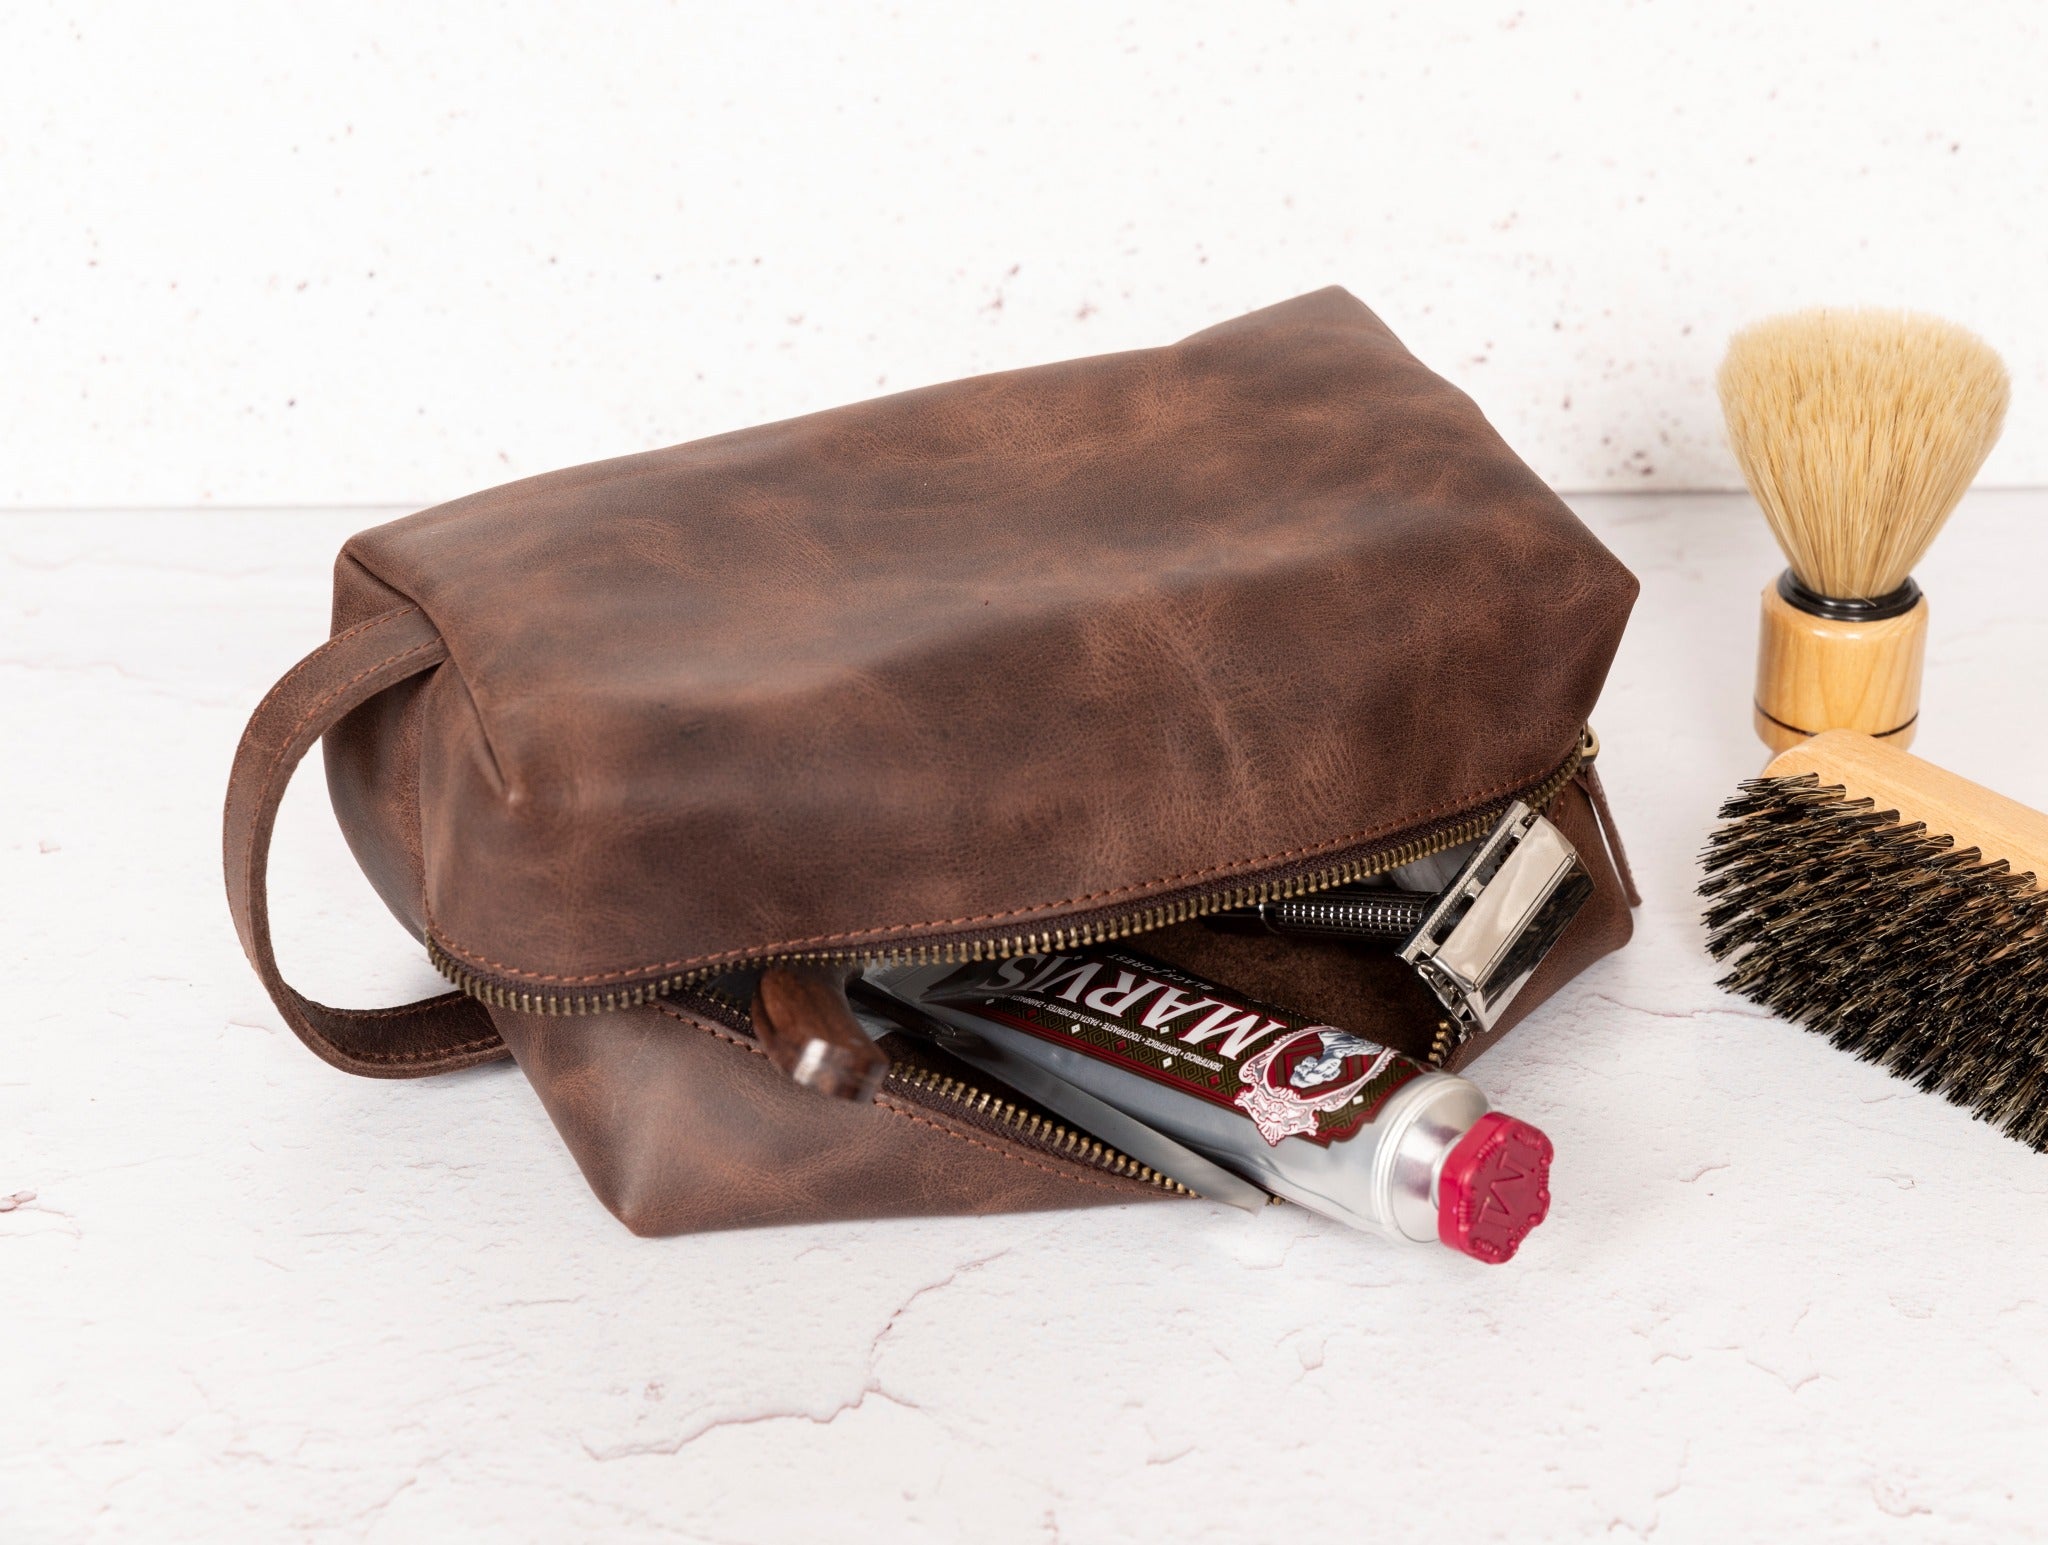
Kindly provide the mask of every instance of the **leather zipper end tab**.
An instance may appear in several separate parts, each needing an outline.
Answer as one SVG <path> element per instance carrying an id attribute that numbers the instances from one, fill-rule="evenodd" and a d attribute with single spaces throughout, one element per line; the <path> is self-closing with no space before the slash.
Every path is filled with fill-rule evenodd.
<path id="1" fill-rule="evenodd" d="M 851 966 L 793 964 L 768 967 L 761 972 L 752 1004 L 752 1018 L 758 1043 L 771 1062 L 796 1082 L 835 1098 L 864 1104 L 873 1101 L 889 1069 L 889 1059 L 854 1018 L 845 990 L 854 972 Z"/>

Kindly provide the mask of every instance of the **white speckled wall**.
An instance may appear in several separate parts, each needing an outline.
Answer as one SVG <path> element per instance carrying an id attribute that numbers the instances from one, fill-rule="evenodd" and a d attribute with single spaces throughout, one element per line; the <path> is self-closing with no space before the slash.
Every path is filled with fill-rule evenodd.
<path id="1" fill-rule="evenodd" d="M 424 503 L 514 476 L 957 375 L 1157 341 L 1333 280 L 1365 297 L 1425 359 L 1472 391 L 1531 462 L 1564 489 L 1731 486 L 1708 379 L 1730 326 L 1767 310 L 1826 300 L 1913 303 L 1971 323 L 2004 350 L 2016 376 L 2015 411 L 1988 481 L 2048 484 L 2048 39 L 2036 4 L 1711 4 L 1155 6 L 374 4 L 267 7 L 189 0 L 182 4 L 10 5 L 0 23 L 0 424 L 0 505 Z"/>

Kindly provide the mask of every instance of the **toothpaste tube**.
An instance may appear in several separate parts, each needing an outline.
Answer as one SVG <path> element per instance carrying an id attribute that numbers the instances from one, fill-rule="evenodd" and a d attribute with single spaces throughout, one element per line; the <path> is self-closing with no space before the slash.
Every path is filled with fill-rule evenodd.
<path id="1" fill-rule="evenodd" d="M 1036 1072 L 1037 1090 L 1073 1087 L 1268 1192 L 1344 1223 L 1410 1241 L 1437 1241 L 1490 1264 L 1506 1261 L 1547 1212 L 1552 1144 L 1537 1127 L 1491 1110 L 1476 1086 L 1351 1033 L 1252 999 L 1134 950 L 1112 945 L 976 964 L 872 968 L 866 981 L 911 1012 L 895 1016 L 961 1058 L 998 1074 L 1021 1063 Z"/>

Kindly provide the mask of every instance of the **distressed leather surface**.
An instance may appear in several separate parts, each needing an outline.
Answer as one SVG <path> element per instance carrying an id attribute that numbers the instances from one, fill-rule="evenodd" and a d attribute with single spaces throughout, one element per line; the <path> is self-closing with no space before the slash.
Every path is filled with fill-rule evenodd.
<path id="1" fill-rule="evenodd" d="M 872 1106 L 829 1100 L 786 1079 L 747 1039 L 671 1005 L 659 1004 L 588 1018 L 545 1017 L 498 1010 L 492 1016 L 600 1201 L 638 1234 L 653 1235 L 859 1217 L 1015 1211 L 1168 1199 L 1161 1190 L 1037 1151 L 888 1091 Z M 1194 923 L 1147 934 L 1142 949 L 1426 1059 L 1438 1005 L 1417 977 L 1386 949 L 1225 933 Z M 1595 959 L 1627 942 L 1632 926 L 1628 901 L 1582 782 L 1573 782 L 1547 810 L 1577 846 L 1595 882 L 1594 893 L 1493 1033 L 1462 1047 L 1451 1065 L 1461 1069 Z"/>
<path id="2" fill-rule="evenodd" d="M 1160 1190 L 1028 1148 L 885 1091 L 873 1106 L 833 1100 L 789 1081 L 750 1042 L 666 1003 L 586 1018 L 562 1018 L 493 1011 L 500 1029 L 600 1201 L 636 1233 L 654 1235 L 847 1218 L 1037 1210 L 1162 1198 Z"/>
<path id="3" fill-rule="evenodd" d="M 1635 593 L 1635 582 L 1494 434 L 1469 399 L 1419 365 L 1364 305 L 1332 288 L 1157 349 L 970 380 L 511 484 L 358 535 L 336 563 L 334 640 L 288 675 L 252 722 L 230 794 L 226 859 L 238 928 L 281 1012 L 323 1057 L 353 1071 L 400 1077 L 514 1052 L 605 1205 L 645 1234 L 846 1216 L 1019 1209 L 1159 1195 L 889 1094 L 871 1108 L 836 1104 L 782 1080 L 744 1039 L 666 1004 L 569 1019 L 490 1011 L 463 997 L 368 1014 L 315 1005 L 285 985 L 270 956 L 262 873 L 271 820 L 292 764 L 324 729 L 329 787 L 345 834 L 380 894 L 409 929 L 502 984 L 600 987 L 772 950 L 1032 930 L 1068 917 L 1294 869 L 1534 783 L 1559 761 L 1590 714 Z M 1405 1041 L 1415 985 L 1351 954 L 1222 961 L 1216 935 L 1181 928 L 1147 941 L 1256 993 Z M 1629 932 L 1627 904 L 1583 788 L 1567 789 L 1552 812 L 1588 856 L 1597 894 L 1514 1006 L 1517 1019 Z"/>
<path id="4" fill-rule="evenodd" d="M 385 705 L 336 736 L 337 806 L 382 893 L 455 959 L 504 985 L 584 989 L 645 980 L 752 953 L 1015 930 L 1301 863 L 1532 782 L 1557 762 L 1590 712 L 1635 593 L 1634 580 L 1496 436 L 1469 398 L 1426 370 L 1356 298 L 1332 288 L 1236 320 L 1173 346 L 968 380 L 506 485 L 358 535 L 339 567 L 337 624 L 400 600 L 419 605 L 446 638 L 451 664 L 416 691 L 416 717 Z"/>
<path id="5" fill-rule="evenodd" d="M 1441 1007 L 1414 970 L 1398 960 L 1389 946 L 1222 932 L 1196 922 L 1145 935 L 1139 948 L 1252 996 L 1282 1004 L 1427 1061 Z M 1459 1047 L 1448 1066 L 1464 1069 L 1596 959 L 1625 945 L 1634 928 L 1627 886 L 1617 865 L 1619 850 L 1610 851 L 1589 793 L 1590 770 L 1567 785 L 1545 811 L 1577 849 L 1594 883 L 1593 893 L 1493 1029 Z"/>
<path id="6" fill-rule="evenodd" d="M 342 1009 L 318 1003 L 288 985 L 275 958 L 269 922 L 267 870 L 270 841 L 287 783 L 305 753 L 343 718 L 437 670 L 446 658 L 445 643 L 424 615 L 410 605 L 392 608 L 341 630 L 284 675 L 256 707 L 235 753 L 223 816 L 223 862 L 230 912 L 245 953 L 285 1021 L 319 1057 L 346 1071 L 374 1077 L 406 1078 L 463 1067 L 505 1056 L 505 1049 L 482 1003 L 456 992 L 390 1009 Z"/>

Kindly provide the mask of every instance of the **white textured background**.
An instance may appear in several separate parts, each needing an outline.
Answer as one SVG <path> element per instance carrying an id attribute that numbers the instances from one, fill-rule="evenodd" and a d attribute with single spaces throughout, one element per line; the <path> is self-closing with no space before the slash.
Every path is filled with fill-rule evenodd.
<path id="1" fill-rule="evenodd" d="M 1645 587 L 1599 712 L 1604 770 L 1647 897 L 1634 943 L 1579 977 L 1474 1068 L 1483 1088 L 1556 1139 L 1555 1213 L 1506 1268 L 1362 1235 L 1289 1207 L 1248 1216 L 1206 1204 L 631 1238 L 594 1201 L 526 1082 L 507 1064 L 410 1084 L 344 1077 L 286 1031 L 239 952 L 220 897 L 218 807 L 230 749 L 256 696 L 323 627 L 332 551 L 375 510 L 17 515 L 0 520 L 0 696 L 19 735 L 0 756 L 0 937 L 11 954 L 0 1040 L 0 1201 L 29 1197 L 0 1216 L 0 1541 L 7 1545 L 501 1545 L 1261 1545 L 1326 1537 L 1340 1545 L 2044 1545 L 2048 1522 L 2048 1158 L 1714 987 L 1690 886 L 1716 803 L 1761 760 L 1749 727 L 1747 636 L 1773 549 L 1746 496 L 1644 494 L 1573 501 Z M 2048 720 L 2013 708 L 2048 680 L 2048 492 L 1976 493 L 1922 571 L 1936 611 L 1920 750 L 2032 803 L 2048 805 Z M 441 984 L 354 869 L 313 774 L 286 802 L 274 875 L 281 961 L 300 986 L 331 1003 L 397 1002 Z"/>
<path id="2" fill-rule="evenodd" d="M 0 1545 L 129 1541 L 1235 1542 L 1239 1540 L 2025 1542 L 2048 1538 L 2048 1160 L 1714 988 L 1689 887 L 1716 801 L 1759 763 L 1747 709 L 1755 589 L 1778 563 L 1748 500 L 1676 493 L 1733 482 L 1707 380 L 1731 326 L 1782 306 L 1827 300 L 1915 303 L 1977 326 L 2013 364 L 2016 407 L 1990 481 L 2048 485 L 2048 49 L 2038 4 L 1362 6 L 867 6 L 0 4 L 0 510 L 0 526 Z M 233 740 L 263 687 L 324 633 L 330 556 L 351 529 L 489 482 L 968 372 L 1162 340 L 1326 282 L 1346 283 L 1487 408 L 1512 441 L 1573 501 L 1645 586 L 1600 712 L 1604 767 L 1648 895 L 1633 946 L 1585 974 L 1479 1067 L 1488 1090 L 1559 1140 L 1557 1213 L 1509 1269 L 1393 1246 L 1285 1208 L 1255 1219 L 1203 1205 L 633 1239 L 601 1212 L 515 1069 L 394 1086 L 335 1075 L 286 1033 L 236 946 L 219 892 L 219 802 Z M 1936 602 L 1920 750 L 2024 800 L 2048 805 L 2047 492 L 1976 493 L 1921 571 Z M 286 807 L 275 884 L 286 968 L 330 1002 L 395 1001 L 439 984 L 354 871 L 311 776 Z"/>
<path id="3" fill-rule="evenodd" d="M 1331 281 L 1352 287 L 1428 361 L 1473 392 L 1528 460 L 1564 489 L 1736 487 L 1707 381 L 1732 326 L 1793 303 L 1882 301 L 1936 309 L 1982 330 L 2014 367 L 2015 413 L 1988 482 L 2048 484 L 2048 32 L 2034 0 L 1936 4 L 1243 5 L 844 5 L 72 3 L 0 10 L 0 505 L 426 503 L 519 475 L 985 369 L 1152 343 Z"/>

